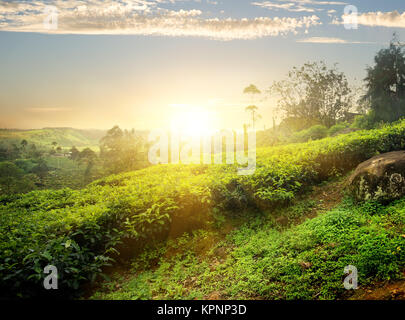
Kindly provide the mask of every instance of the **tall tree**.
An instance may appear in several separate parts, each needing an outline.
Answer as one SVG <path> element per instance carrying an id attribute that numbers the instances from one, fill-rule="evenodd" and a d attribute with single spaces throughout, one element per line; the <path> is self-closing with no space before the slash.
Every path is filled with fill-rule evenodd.
<path id="1" fill-rule="evenodd" d="M 293 118 L 306 124 L 307 127 L 319 122 L 329 127 L 335 124 L 337 120 L 341 119 L 352 107 L 353 94 L 346 77 L 343 73 L 338 71 L 336 65 L 329 69 L 326 64 L 322 62 L 306 63 L 300 68 L 295 67 L 288 73 L 288 77 L 284 80 L 275 82 L 269 91 L 275 94 L 279 97 L 278 104 L 279 109 L 283 112 L 285 118 Z"/>
<path id="2" fill-rule="evenodd" d="M 251 99 L 251 105 L 245 108 L 245 111 L 250 112 L 252 117 L 252 128 L 255 128 L 255 124 L 257 120 L 261 118 L 261 116 L 257 113 L 258 108 L 254 103 L 254 99 L 256 95 L 260 95 L 261 91 L 253 84 L 251 84 L 245 88 L 243 92 L 245 94 L 246 94 L 250 95 Z"/>
<path id="3" fill-rule="evenodd" d="M 28 175 L 25 175 L 23 170 L 11 162 L 5 161 L 0 163 L 0 194 L 13 194 L 25 192 L 35 189 L 35 184 L 34 186 L 33 178 Z"/>
<path id="4" fill-rule="evenodd" d="M 257 95 L 261 94 L 261 91 L 253 84 L 251 84 L 245 88 L 243 92 L 245 93 L 243 94 L 247 94 L 251 96 L 251 103 L 253 103 L 254 97 Z"/>
<path id="5" fill-rule="evenodd" d="M 28 144 L 27 140 L 23 139 L 20 144 L 21 144 L 23 150 L 25 150 Z"/>
<path id="6" fill-rule="evenodd" d="M 70 159 L 74 161 L 80 160 L 79 159 L 79 157 L 80 153 L 78 149 L 74 146 L 72 146 L 72 148 L 70 150 Z"/>
<path id="7" fill-rule="evenodd" d="M 254 105 L 251 105 L 247 107 L 246 106 L 245 111 L 252 113 L 251 114 L 252 124 L 252 128 L 255 129 L 255 125 L 256 121 L 260 119 L 262 115 L 258 114 L 258 107 Z"/>
<path id="8" fill-rule="evenodd" d="M 364 80 L 366 84 L 367 91 L 363 98 L 363 102 L 366 102 L 371 109 L 376 120 L 391 121 L 396 120 L 405 115 L 405 59 L 404 52 L 395 34 L 388 48 L 380 50 L 374 58 L 375 66 L 367 68 L 367 76 Z"/>
<path id="9" fill-rule="evenodd" d="M 35 174 L 40 178 L 41 182 L 43 182 L 43 179 L 47 176 L 49 169 L 44 159 L 40 158 L 38 161 L 37 165 L 33 167 L 31 171 Z"/>
<path id="10" fill-rule="evenodd" d="M 146 151 L 145 153 L 146 144 L 143 137 L 136 134 L 134 130 L 129 131 L 120 129 L 117 125 L 107 132 L 106 136 L 101 139 L 100 144 L 100 149 L 101 151 L 100 156 L 104 163 L 104 168 L 111 173 L 116 173 L 138 169 L 145 166 L 146 160 Z"/>
<path id="11" fill-rule="evenodd" d="M 97 156 L 95 152 L 89 148 L 86 148 L 82 150 L 79 155 L 79 161 L 82 163 L 86 164 L 86 169 L 84 175 L 85 180 L 88 181 L 90 180 L 91 171 L 94 165 L 97 158 Z"/>

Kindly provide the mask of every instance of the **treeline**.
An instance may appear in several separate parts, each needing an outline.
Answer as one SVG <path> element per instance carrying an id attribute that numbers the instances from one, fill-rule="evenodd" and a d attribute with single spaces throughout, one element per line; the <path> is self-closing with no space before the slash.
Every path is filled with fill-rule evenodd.
<path id="1" fill-rule="evenodd" d="M 89 148 L 85 148 L 80 152 L 76 147 L 72 147 L 69 153 L 71 159 L 79 164 L 86 164 L 85 176 L 89 176 L 93 167 L 97 163 L 102 166 L 105 175 L 115 174 L 140 169 L 148 166 L 148 161 L 147 156 L 148 146 L 145 135 L 137 134 L 135 130 L 121 130 L 118 125 L 106 132 L 108 133 L 100 140 L 100 153 L 98 154 Z"/>
<path id="2" fill-rule="evenodd" d="M 148 147 L 145 134 L 138 133 L 134 130 L 123 130 L 116 126 L 109 130 L 100 141 L 98 152 L 88 147 L 80 150 L 74 146 L 70 149 L 61 147 L 55 140 L 48 145 L 37 145 L 24 139 L 19 142 L 12 142 L 4 140 L 0 145 L 0 195 L 8 195 L 28 192 L 37 189 L 58 189 L 66 187 L 80 188 L 94 180 L 112 174 L 135 170 L 148 167 L 147 154 Z"/>
<path id="3" fill-rule="evenodd" d="M 338 70 L 336 65 L 329 67 L 323 62 L 306 63 L 300 68 L 294 67 L 283 80 L 275 82 L 268 90 L 269 95 L 278 99 L 277 106 L 277 112 L 282 118 L 280 124 L 276 126 L 273 118 L 273 129 L 258 132 L 258 146 L 263 146 L 320 139 L 342 133 L 346 133 L 360 129 L 371 129 L 380 127 L 383 123 L 390 123 L 400 119 L 405 116 L 405 53 L 401 44 L 395 34 L 389 46 L 379 51 L 374 58 L 374 65 L 366 68 L 367 75 L 364 81 L 364 88 L 354 88 L 350 85 L 344 73 Z"/>
<path id="4" fill-rule="evenodd" d="M 33 143 L 29 143 L 25 140 L 21 140 L 20 144 L 14 143 L 0 145 L 0 195 L 5 194 L 11 194 L 27 192 L 35 189 L 42 184 L 41 183 L 49 169 L 43 156 L 45 152 L 42 148 L 38 147 Z"/>
<path id="5" fill-rule="evenodd" d="M 258 151 L 257 168 L 252 176 L 239 176 L 235 166 L 213 165 L 161 165 L 133 172 L 110 176 L 94 182 L 80 190 L 49 190 L 37 191 L 24 195 L 0 198 L 0 279 L 0 293 L 7 292 L 8 296 L 37 296 L 44 294 L 66 295 L 78 292 L 87 281 L 97 279 L 104 267 L 110 265 L 117 259 L 126 260 L 144 245 L 174 237 L 201 226 L 208 226 L 227 217 L 249 212 L 271 210 L 288 204 L 313 185 L 345 173 L 375 154 L 405 149 L 405 120 L 392 125 L 387 125 L 380 129 L 358 131 L 350 134 L 297 145 L 264 148 Z M 58 269 L 60 290 L 43 291 L 43 266 L 54 264 Z M 395 263 L 404 261 L 403 257 L 390 255 Z"/>

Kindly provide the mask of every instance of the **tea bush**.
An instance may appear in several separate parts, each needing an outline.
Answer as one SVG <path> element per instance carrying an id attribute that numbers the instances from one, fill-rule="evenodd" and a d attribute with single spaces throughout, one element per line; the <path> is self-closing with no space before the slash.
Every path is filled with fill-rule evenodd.
<path id="1" fill-rule="evenodd" d="M 186 231 L 201 227 L 214 216 L 213 210 L 242 212 L 246 208 L 265 208 L 286 204 L 313 183 L 324 180 L 352 169 L 361 162 L 378 153 L 405 149 L 405 120 L 375 130 L 354 132 L 349 134 L 305 143 L 259 149 L 257 155 L 257 168 L 254 174 L 249 176 L 237 176 L 236 166 L 214 165 L 160 165 L 134 172 L 111 176 L 94 182 L 81 190 L 36 191 L 23 195 L 0 197 L 0 291 L 9 296 L 24 296 L 46 294 L 42 287 L 43 269 L 48 263 L 58 267 L 60 279 L 60 294 L 72 294 L 85 282 L 93 279 L 117 258 L 135 254 L 144 244 L 176 236 Z"/>
<path id="2" fill-rule="evenodd" d="M 354 292 L 345 290 L 343 283 L 345 277 L 344 268 L 349 265 L 354 265 L 358 272 L 358 286 L 363 289 L 372 282 L 399 279 L 405 266 L 405 239 L 402 235 L 405 229 L 405 199 L 400 200 L 386 207 L 374 203 L 356 204 L 346 198 L 339 207 L 324 213 L 299 225 L 283 228 L 272 221 L 271 217 L 264 215 L 251 220 L 229 234 L 225 240 L 218 241 L 218 233 L 199 230 L 163 244 L 157 248 L 147 250 L 134 259 L 131 270 L 123 280 L 113 275 L 112 281 L 105 282 L 93 295 L 92 299 L 204 299 L 214 293 L 223 299 L 335 299 L 350 296 Z M 296 205 L 283 211 L 301 211 L 301 201 Z M 207 251 L 201 252 L 207 242 L 213 243 Z"/>
<path id="3" fill-rule="evenodd" d="M 294 133 L 290 140 L 293 142 L 306 142 L 309 140 L 318 140 L 324 138 L 328 135 L 328 128 L 322 125 L 316 125 L 307 129 Z"/>

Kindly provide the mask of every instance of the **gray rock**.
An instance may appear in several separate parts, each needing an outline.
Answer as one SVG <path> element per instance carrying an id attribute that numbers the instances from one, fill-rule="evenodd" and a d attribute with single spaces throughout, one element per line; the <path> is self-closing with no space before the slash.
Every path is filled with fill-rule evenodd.
<path id="1" fill-rule="evenodd" d="M 356 169 L 349 179 L 349 188 L 355 198 L 360 201 L 369 200 L 376 200 L 382 202 L 388 202 L 405 196 L 405 151 L 397 151 L 378 155 L 360 164 Z"/>

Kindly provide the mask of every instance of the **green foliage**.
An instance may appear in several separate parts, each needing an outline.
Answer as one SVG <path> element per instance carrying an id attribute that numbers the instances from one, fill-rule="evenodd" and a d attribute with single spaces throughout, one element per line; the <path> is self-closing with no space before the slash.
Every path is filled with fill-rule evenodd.
<path id="1" fill-rule="evenodd" d="M 147 167 L 149 165 L 146 158 L 147 156 L 147 145 L 143 136 L 136 134 L 134 130 L 130 131 L 126 130 L 122 130 L 117 126 L 115 126 L 107 132 L 107 133 L 100 141 L 100 157 L 103 162 L 105 170 L 111 174 L 114 173 L 119 173 L 134 170 Z"/>
<path id="2" fill-rule="evenodd" d="M 342 72 L 338 71 L 336 65 L 330 68 L 324 62 L 305 63 L 300 69 L 295 67 L 288 73 L 288 77 L 284 80 L 274 83 L 270 90 L 279 96 L 278 103 L 279 107 L 285 114 L 285 118 L 299 119 L 303 123 L 311 125 L 315 121 L 329 127 L 333 125 L 340 119 L 344 118 L 345 114 L 352 106 L 353 94 L 346 77 Z"/>
<path id="3" fill-rule="evenodd" d="M 375 66 L 367 68 L 367 76 L 365 79 L 367 91 L 363 99 L 370 107 L 373 112 L 372 116 L 368 120 L 393 122 L 405 116 L 405 110 L 404 106 L 405 100 L 405 55 L 401 45 L 394 34 L 394 38 L 391 42 L 389 48 L 380 50 L 375 57 Z"/>
<path id="4" fill-rule="evenodd" d="M 328 134 L 328 130 L 325 126 L 321 125 L 316 125 L 304 130 L 300 131 L 293 134 L 291 138 L 291 142 L 306 142 L 310 140 L 317 140 L 325 138 Z"/>
<path id="5" fill-rule="evenodd" d="M 373 281 L 399 279 L 405 264 L 405 240 L 401 235 L 405 227 L 405 200 L 398 201 L 386 208 L 377 208 L 375 203 L 367 203 L 358 207 L 348 198 L 340 207 L 291 228 L 278 230 L 265 216 L 249 222 L 231 233 L 225 241 L 218 241 L 216 233 L 199 230 L 146 251 L 134 260 L 132 272 L 124 280 L 117 277 L 105 284 L 93 295 L 93 299 L 182 299 L 207 298 L 214 292 L 227 299 L 336 299 L 348 294 L 343 285 L 345 265 L 355 265 L 359 273 L 359 285 L 363 286 Z M 291 212 L 298 212 L 302 210 L 300 206 L 287 209 Z M 207 243 L 212 243 L 209 250 L 201 249 L 206 247 Z"/>
<path id="6" fill-rule="evenodd" d="M 95 161 L 90 168 L 91 170 L 86 176 L 86 171 L 90 164 L 84 159 L 81 162 L 78 156 L 75 161 L 69 157 L 60 157 L 46 156 L 44 159 L 49 170 L 42 181 L 41 189 L 62 189 L 68 187 L 74 189 L 79 189 L 85 187 L 89 182 L 89 180 L 93 181 L 102 177 L 105 173 L 98 161 Z"/>
<path id="7" fill-rule="evenodd" d="M 329 128 L 327 133 L 329 137 L 330 136 L 333 136 L 337 134 L 344 129 L 348 128 L 351 125 L 347 122 L 340 122 L 335 125 Z"/>
<path id="8" fill-rule="evenodd" d="M 257 94 L 261 94 L 261 92 L 254 84 L 250 84 L 249 86 L 244 89 L 243 93 L 253 95 Z"/>
<path id="9" fill-rule="evenodd" d="M 251 229 L 236 231 L 231 241 L 238 247 L 231 252 L 227 261 L 222 268 L 218 268 L 219 275 L 224 277 L 222 290 L 234 298 L 251 298 L 258 294 L 267 299 L 333 299 L 345 293 L 342 282 L 344 277 L 343 273 L 344 267 L 350 264 L 355 265 L 359 272 L 359 284 L 364 285 L 375 279 L 389 279 L 393 277 L 400 277 L 400 273 L 404 265 L 404 257 L 405 241 L 398 232 L 383 227 L 391 218 L 381 214 L 370 216 L 359 208 L 352 206 L 336 209 L 283 232 L 277 232 L 270 228 L 262 228 L 250 233 L 249 237 L 244 236 Z M 404 228 L 403 221 L 397 228 Z"/>
<path id="10" fill-rule="evenodd" d="M 353 128 L 366 129 L 368 130 L 377 127 L 377 120 L 375 114 L 375 113 L 372 109 L 368 114 L 355 117 L 354 121 L 351 126 Z"/>
<path id="11" fill-rule="evenodd" d="M 165 167 L 161 166 L 121 176 L 113 176 L 93 184 L 81 191 L 67 189 L 56 191 L 43 191 L 33 192 L 23 195 L 0 199 L 0 252 L 0 271 L 2 292 L 10 294 L 41 294 L 43 274 L 43 268 L 48 264 L 53 264 L 58 267 L 62 281 L 60 292 L 69 294 L 85 281 L 93 280 L 102 271 L 102 267 L 110 264 L 112 256 L 116 256 L 118 247 L 125 253 L 127 242 L 131 248 L 133 241 L 144 244 L 155 238 L 163 238 L 169 233 L 182 233 L 188 224 L 198 223 L 202 216 L 206 217 L 209 206 L 209 191 L 206 186 L 208 182 L 191 167 L 181 168 Z M 69 249 L 65 246 L 66 240 L 70 241 Z"/>
<path id="12" fill-rule="evenodd" d="M 8 195 L 25 192 L 35 189 L 34 180 L 35 182 L 35 177 L 32 175 L 26 175 L 25 172 L 16 165 L 14 163 L 5 161 L 6 162 L 0 162 L 0 195 Z"/>
<path id="13" fill-rule="evenodd" d="M 97 162 L 97 157 L 94 151 L 87 147 L 80 151 L 73 146 L 71 150 L 71 156 L 68 158 L 61 146 L 59 146 L 57 141 L 53 141 L 46 145 L 49 140 L 44 136 L 40 134 L 38 130 L 27 131 L 21 130 L 0 130 L 0 162 L 12 163 L 24 171 L 13 184 L 20 186 L 11 188 L 5 187 L 0 190 L 0 194 L 15 193 L 23 193 L 38 189 L 58 189 L 66 187 L 77 188 L 83 187 L 91 181 L 101 177 L 106 172 L 101 172 L 100 167 Z M 70 131 L 76 132 L 82 132 L 81 130 L 67 129 L 44 129 L 43 134 L 48 133 L 57 133 L 57 136 L 65 134 L 68 139 Z M 41 137 L 45 138 L 37 145 L 24 139 L 17 143 L 18 135 L 33 137 L 35 141 Z M 3 182 L 9 181 L 13 172 L 10 168 L 10 174 L 3 175 Z M 85 130 L 83 134 L 91 132 Z M 73 161 L 77 161 L 76 165 Z"/>
<path id="14" fill-rule="evenodd" d="M 45 161 L 46 160 L 40 159 L 38 162 L 31 170 L 34 173 L 41 179 L 44 179 L 45 177 L 48 173 L 49 169 Z"/>
<path id="15" fill-rule="evenodd" d="M 98 130 L 82 130 L 70 128 L 43 128 L 45 129 L 31 130 L 22 130 L 0 129 L 0 140 L 5 141 L 12 142 L 20 144 L 24 140 L 37 145 L 50 146 L 54 142 L 62 147 L 70 147 L 74 145 L 79 147 L 94 146 L 98 145 L 98 141 L 104 133 L 104 131 Z"/>
<path id="16" fill-rule="evenodd" d="M 237 176 L 237 166 L 215 165 L 159 165 L 134 172 L 110 176 L 92 183 L 82 190 L 36 191 L 27 194 L 0 198 L 0 262 L 1 292 L 17 294 L 29 286 L 36 295 L 42 288 L 40 277 L 43 268 L 50 262 L 61 267 L 61 276 L 63 280 L 63 288 L 75 290 L 76 285 L 92 279 L 101 272 L 102 266 L 109 264 L 111 256 L 118 259 L 117 250 L 123 259 L 134 252 L 134 247 L 176 236 L 211 223 L 220 223 L 222 218 L 214 208 L 225 214 L 229 212 L 241 212 L 249 208 L 265 209 L 285 205 L 315 182 L 323 181 L 354 168 L 357 164 L 378 153 L 405 149 L 405 120 L 376 130 L 356 132 L 306 143 L 259 149 L 257 156 L 257 167 L 255 173 L 249 176 Z M 67 239 L 71 241 L 73 249 L 65 247 Z M 306 241 L 304 236 L 302 242 L 295 244 L 303 247 Z M 341 219 L 348 219 L 348 214 L 342 213 Z M 71 267 L 78 272 L 71 272 Z"/>
<path id="17" fill-rule="evenodd" d="M 84 279 L 90 280 L 96 274 L 101 272 L 101 267 L 107 265 L 112 259 L 108 257 L 113 247 L 117 244 L 121 231 L 116 230 L 117 222 L 114 214 L 109 214 L 102 205 L 93 205 L 96 195 L 82 194 L 78 197 L 79 192 L 67 189 L 56 191 L 43 191 L 16 197 L 12 206 L 6 204 L 2 206 L 0 220 L 0 242 L 1 258 L 0 272 L 2 280 L 1 287 L 3 293 L 27 296 L 34 294 L 44 294 L 41 284 L 44 276 L 43 269 L 47 264 L 53 264 L 60 270 L 61 292 L 66 294 L 72 290 L 77 290 L 80 282 Z M 8 201 L 4 197 L 1 202 Z"/>

